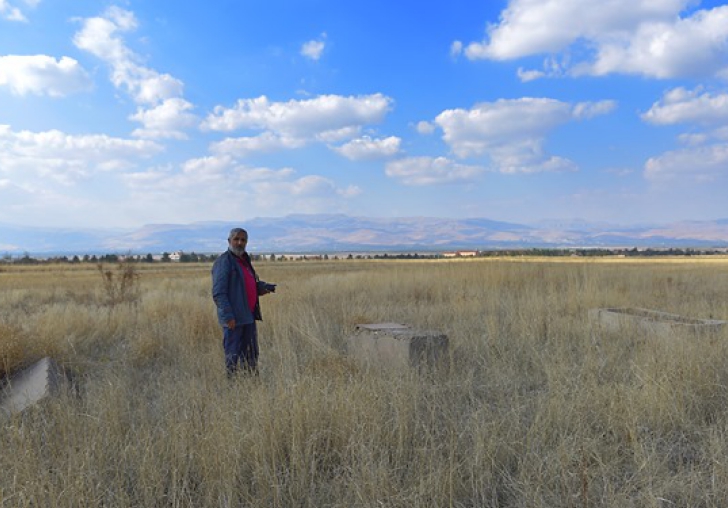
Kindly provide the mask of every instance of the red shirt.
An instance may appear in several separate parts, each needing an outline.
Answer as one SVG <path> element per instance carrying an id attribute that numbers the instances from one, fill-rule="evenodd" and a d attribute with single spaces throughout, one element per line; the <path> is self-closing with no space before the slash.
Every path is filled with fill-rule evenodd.
<path id="1" fill-rule="evenodd" d="M 257 288 L 257 283 L 251 270 L 242 258 L 235 257 L 244 275 L 244 282 L 247 299 L 251 312 L 255 309 L 258 297 Z"/>

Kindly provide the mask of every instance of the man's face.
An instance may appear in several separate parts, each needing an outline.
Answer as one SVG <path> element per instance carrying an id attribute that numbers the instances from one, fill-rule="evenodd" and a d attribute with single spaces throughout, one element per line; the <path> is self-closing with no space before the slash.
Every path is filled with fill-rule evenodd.
<path id="1" fill-rule="evenodd" d="M 245 251 L 248 239 L 247 234 L 243 232 L 239 232 L 229 240 L 230 249 L 234 254 L 238 255 L 242 255 Z"/>

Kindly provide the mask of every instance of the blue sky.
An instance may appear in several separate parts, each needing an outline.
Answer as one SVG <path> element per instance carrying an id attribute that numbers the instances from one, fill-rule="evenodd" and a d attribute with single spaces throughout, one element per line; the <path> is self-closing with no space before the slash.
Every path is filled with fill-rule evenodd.
<path id="1" fill-rule="evenodd" d="M 548 219 L 579 219 L 625 225 L 728 218 L 728 4 L 685 0 L 481 0 L 344 2 L 329 0 L 199 2 L 0 0 L 0 223 L 61 227 L 134 227 L 154 223 L 184 223 L 213 220 L 238 221 L 300 213 L 336 213 L 376 217 L 476 217 L 527 223 Z"/>

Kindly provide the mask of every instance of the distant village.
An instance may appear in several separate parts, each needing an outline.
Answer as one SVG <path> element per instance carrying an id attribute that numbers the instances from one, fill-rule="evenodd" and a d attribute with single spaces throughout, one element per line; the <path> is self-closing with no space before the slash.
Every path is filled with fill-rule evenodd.
<path id="1" fill-rule="evenodd" d="M 673 248 L 630 247 L 632 248 L 523 248 L 480 250 L 431 251 L 409 252 L 343 252 L 321 253 L 251 253 L 252 260 L 270 262 L 285 261 L 369 260 L 376 259 L 392 260 L 403 259 L 407 260 L 426 259 L 455 259 L 487 257 L 622 257 L 681 256 L 685 257 L 694 256 L 728 255 L 728 247 L 710 248 Z M 208 263 L 214 261 L 220 253 L 211 254 L 180 251 L 155 254 L 120 254 L 114 253 L 99 255 L 95 254 L 57 255 L 42 256 L 25 253 L 21 255 L 4 254 L 0 259 L 0 264 L 91 263 L 95 264 L 125 262 L 154 263 Z"/>

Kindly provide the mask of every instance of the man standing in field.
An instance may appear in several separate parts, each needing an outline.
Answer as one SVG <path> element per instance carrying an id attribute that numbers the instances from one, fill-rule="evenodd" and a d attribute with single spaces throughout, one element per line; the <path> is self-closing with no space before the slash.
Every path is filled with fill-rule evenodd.
<path id="1" fill-rule="evenodd" d="M 223 329 L 223 347 L 228 375 L 232 376 L 241 364 L 245 372 L 257 374 L 258 346 L 256 321 L 261 319 L 259 296 L 275 291 L 275 285 L 260 280 L 256 274 L 246 249 L 248 234 L 243 228 L 235 228 L 230 231 L 228 239 L 229 249 L 217 258 L 212 267 L 212 296 L 217 308 L 219 322 Z"/>

